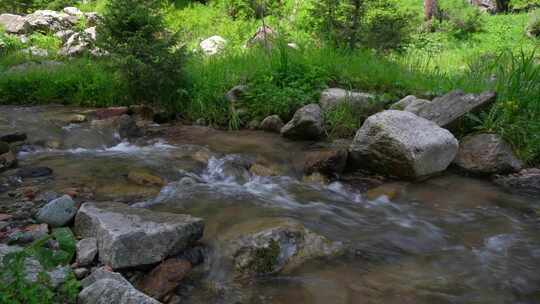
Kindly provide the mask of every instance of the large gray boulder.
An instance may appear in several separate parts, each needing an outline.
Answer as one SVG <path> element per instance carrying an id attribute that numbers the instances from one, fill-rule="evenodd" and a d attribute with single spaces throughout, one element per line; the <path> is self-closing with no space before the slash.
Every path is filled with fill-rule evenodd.
<path id="1" fill-rule="evenodd" d="M 80 293 L 78 297 L 78 303 L 83 304 L 107 304 L 111 303 L 122 304 L 160 304 L 160 302 L 148 296 L 134 288 L 127 280 L 123 278 L 121 274 L 107 271 L 101 268 L 94 271 L 91 275 L 82 281 L 83 290 Z"/>
<path id="2" fill-rule="evenodd" d="M 158 212 L 154 212 L 149 210 L 130 207 L 124 204 L 105 202 L 98 203 L 86 203 L 81 206 L 75 220 L 75 232 L 80 236 L 86 238 L 93 237 L 97 239 L 100 261 L 114 269 L 119 269 L 153 264 L 161 261 L 167 257 L 178 254 L 203 236 L 204 220 L 186 215 Z"/>
<path id="3" fill-rule="evenodd" d="M 298 140 L 316 140 L 322 137 L 324 133 L 323 124 L 323 119 L 320 106 L 316 104 L 310 104 L 303 107 L 296 112 L 293 117 L 281 130 L 281 135 L 287 138 Z"/>
<path id="4" fill-rule="evenodd" d="M 39 222 L 48 224 L 54 227 L 61 227 L 67 225 L 75 216 L 77 212 L 77 208 L 76 204 L 73 200 L 69 195 L 65 195 L 50 202 L 37 211 L 36 218 Z"/>
<path id="5" fill-rule="evenodd" d="M 294 220 L 285 218 L 261 218 L 238 224 L 218 238 L 224 243 L 224 257 L 231 258 L 236 275 L 242 277 L 264 275 L 288 272 L 292 271 L 306 262 L 313 259 L 334 257 L 345 252 L 345 246 L 340 242 L 334 242 L 305 228 L 302 224 Z"/>
<path id="6" fill-rule="evenodd" d="M 422 107 L 415 114 L 426 119 L 433 121 L 438 125 L 445 128 L 453 128 L 467 113 L 476 113 L 486 109 L 493 104 L 496 99 L 496 94 L 493 92 L 485 92 L 481 94 L 467 94 L 459 90 L 455 90 L 441 97 L 436 98 L 431 102 Z"/>
<path id="7" fill-rule="evenodd" d="M 392 110 L 388 110 L 369 117 L 357 133 L 350 147 L 350 158 L 354 166 L 370 170 L 381 174 L 409 179 L 415 179 L 424 177 L 444 171 L 454 159 L 458 149 L 458 140 L 448 131 L 439 127 L 434 123 L 409 112 Z"/>
<path id="8" fill-rule="evenodd" d="M 375 100 L 375 96 L 367 93 L 349 91 L 339 88 L 331 88 L 322 92 L 319 102 L 324 112 L 330 110 L 342 104 L 346 103 L 350 104 L 353 108 L 366 108 L 370 107 Z"/>
<path id="9" fill-rule="evenodd" d="M 4 28 L 7 33 L 12 34 L 19 34 L 17 35 L 28 33 L 32 27 L 30 25 L 23 16 L 16 15 L 10 14 L 0 14 L 0 26 Z"/>
<path id="10" fill-rule="evenodd" d="M 38 10 L 26 16 L 25 17 L 25 21 L 29 24 L 32 31 L 51 32 L 53 33 L 56 32 L 69 29 L 75 25 L 80 18 L 77 16 L 72 16 L 65 13 L 48 10 Z"/>
<path id="11" fill-rule="evenodd" d="M 519 171 L 522 167 L 521 161 L 515 156 L 511 147 L 506 141 L 496 134 L 476 134 L 464 138 L 460 143 L 460 147 L 456 158 L 454 162 L 458 167 L 467 172 L 474 174 L 485 174 L 483 175 L 511 173 Z"/>

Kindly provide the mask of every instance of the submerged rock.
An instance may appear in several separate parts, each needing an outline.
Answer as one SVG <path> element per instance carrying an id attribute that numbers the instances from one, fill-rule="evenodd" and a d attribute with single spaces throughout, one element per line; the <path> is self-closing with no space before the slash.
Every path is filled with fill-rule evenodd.
<path id="1" fill-rule="evenodd" d="M 282 174 L 281 170 L 275 166 L 266 166 L 261 164 L 255 163 L 250 167 L 249 172 L 254 175 L 259 176 L 267 177 L 272 176 L 278 176 Z"/>
<path id="2" fill-rule="evenodd" d="M 26 133 L 18 132 L 13 133 L 7 134 L 0 136 L 0 142 L 12 143 L 24 141 L 28 138 L 27 137 Z"/>
<path id="3" fill-rule="evenodd" d="M 403 178 L 412 179 L 421 178 L 444 171 L 454 159 L 458 149 L 458 142 L 450 132 L 439 127 L 434 123 L 409 112 L 392 110 L 388 110 L 374 115 L 368 118 L 358 132 L 350 147 L 350 157 L 355 167 L 367 169 L 381 174 Z"/>
<path id="4" fill-rule="evenodd" d="M 347 103 L 356 109 L 369 108 L 375 100 L 375 96 L 371 94 L 366 93 L 349 91 L 339 88 L 331 88 L 322 92 L 319 102 L 324 112 L 330 110 L 342 104 Z"/>
<path id="5" fill-rule="evenodd" d="M 84 288 L 80 293 L 78 297 L 78 303 L 83 304 L 104 304 L 108 303 L 129 304 L 160 304 L 160 302 L 148 296 L 134 288 L 121 274 L 107 271 L 102 268 L 96 270 L 88 277 L 83 280 L 82 284 Z"/>
<path id="6" fill-rule="evenodd" d="M 39 222 L 48 224 L 54 227 L 61 227 L 67 225 L 75 216 L 77 212 L 76 204 L 70 196 L 66 195 L 61 197 L 50 202 L 40 209 L 36 214 L 36 218 Z"/>
<path id="7" fill-rule="evenodd" d="M 8 169 L 16 167 L 17 163 L 17 159 L 9 144 L 4 142 L 0 141 L 0 172 L 4 171 Z"/>
<path id="8" fill-rule="evenodd" d="M 287 272 L 292 270 L 312 259 L 330 257 L 343 253 L 344 247 L 341 242 L 333 242 L 307 229 L 297 222 L 290 219 L 269 219 L 262 218 L 240 224 L 230 230 L 232 234 L 222 235 L 222 240 L 226 242 L 226 257 L 232 257 L 235 271 L 240 276 L 251 276 L 266 275 L 281 272 Z"/>
<path id="9" fill-rule="evenodd" d="M 181 282 L 192 269 L 192 263 L 185 259 L 171 258 L 173 259 L 168 259 L 161 263 L 145 276 L 137 286 L 139 290 L 141 290 L 146 294 L 156 299 L 162 299 L 167 295 L 176 289 Z"/>
<path id="10" fill-rule="evenodd" d="M 118 129 L 119 135 L 123 138 L 134 138 L 141 137 L 143 134 L 143 130 L 137 126 L 135 119 L 128 115 L 123 115 L 119 118 L 118 123 Z"/>
<path id="11" fill-rule="evenodd" d="M 496 99 L 496 94 L 493 92 L 485 92 L 481 94 L 467 94 L 459 90 L 455 90 L 441 97 L 435 98 L 432 102 L 428 103 L 419 109 L 416 114 L 421 117 L 433 121 L 438 125 L 445 128 L 453 128 L 467 113 L 476 113 L 487 109 Z"/>
<path id="12" fill-rule="evenodd" d="M 279 133 L 283 127 L 284 125 L 283 121 L 281 119 L 278 115 L 272 115 L 267 117 L 262 121 L 260 125 L 260 129 L 264 131 L 271 132 Z"/>
<path id="13" fill-rule="evenodd" d="M 35 178 L 44 177 L 52 175 L 53 171 L 53 170 L 47 167 L 24 167 L 26 168 L 21 168 L 17 171 L 16 175 L 22 178 Z"/>
<path id="14" fill-rule="evenodd" d="M 301 108 L 294 114 L 293 119 L 286 124 L 281 130 L 281 133 L 284 137 L 297 140 L 317 140 L 324 136 L 323 119 L 321 109 L 317 104 L 311 104 Z"/>
<path id="15" fill-rule="evenodd" d="M 128 113 L 128 107 L 111 107 L 109 108 L 105 108 L 96 110 L 95 114 L 97 118 L 101 120 L 110 118 L 114 117 L 118 117 Z"/>
<path id="16" fill-rule="evenodd" d="M 179 253 L 187 248 L 191 244 L 202 237 L 204 226 L 203 220 L 186 215 L 150 211 L 145 209 L 133 208 L 120 203 L 99 202 L 101 203 L 86 203 L 82 205 L 75 219 L 75 232 L 82 237 L 95 237 L 98 242 L 99 260 L 105 264 L 117 269 L 149 265 L 159 262 L 168 257 Z"/>
<path id="17" fill-rule="evenodd" d="M 496 184 L 500 185 L 512 191 L 523 193 L 531 195 L 540 195 L 540 169 L 536 168 L 531 168 L 522 170 L 518 173 L 504 176 L 502 175 L 496 176 L 494 180 Z"/>
<path id="18" fill-rule="evenodd" d="M 514 154 L 509 144 L 499 136 L 495 134 L 477 134 L 465 137 L 461 142 L 458 153 L 454 162 L 458 167 L 468 172 L 475 174 L 500 174 L 518 172 L 522 167 L 522 163 Z"/>
<path id="19" fill-rule="evenodd" d="M 312 174 L 316 172 L 322 173 L 328 175 L 338 174 L 343 172 L 344 169 L 347 162 L 348 154 L 347 149 L 331 149 L 326 149 L 315 151 L 311 151 L 306 153 L 304 165 L 304 172 L 307 174 Z"/>
<path id="20" fill-rule="evenodd" d="M 129 172 L 128 176 L 128 180 L 138 185 L 147 186 L 157 186 L 161 187 L 165 185 L 166 184 L 164 180 L 160 177 L 152 174 L 143 170 L 133 170 Z"/>

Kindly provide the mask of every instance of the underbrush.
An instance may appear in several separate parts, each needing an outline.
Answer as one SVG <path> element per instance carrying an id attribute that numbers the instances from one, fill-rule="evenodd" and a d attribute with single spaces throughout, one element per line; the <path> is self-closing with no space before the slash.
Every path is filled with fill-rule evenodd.
<path id="1" fill-rule="evenodd" d="M 129 103 L 126 97 L 125 84 L 107 66 L 105 62 L 87 59 L 79 59 L 60 63 L 59 65 L 50 65 L 45 62 L 35 61 L 26 62 L 27 67 L 20 71 L 11 71 L 4 65 L 4 73 L 0 79 L 0 104 L 41 104 L 54 103 L 97 107 L 117 105 Z"/>
<path id="2" fill-rule="evenodd" d="M 0 265 L 0 277 L 2 280 L 0 287 L 0 303 L 4 304 L 32 304 L 75 303 L 80 287 L 79 283 L 72 272 L 68 273 L 66 281 L 59 287 L 54 287 L 51 283 L 51 279 L 47 272 L 58 266 L 64 266 L 69 265 L 73 258 L 75 253 L 75 240 L 73 235 L 68 228 L 59 228 L 53 230 L 52 235 L 36 241 L 29 246 L 20 251 L 7 254 Z M 29 279 L 31 272 L 36 270 L 31 270 L 37 262 L 42 267 L 41 271 L 31 274 L 37 277 L 35 281 Z M 58 244 L 59 250 L 50 249 L 47 243 L 54 239 Z"/>

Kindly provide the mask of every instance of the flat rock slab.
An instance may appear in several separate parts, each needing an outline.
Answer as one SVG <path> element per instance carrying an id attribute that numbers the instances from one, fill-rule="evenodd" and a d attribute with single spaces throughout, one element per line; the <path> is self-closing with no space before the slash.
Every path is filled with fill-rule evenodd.
<path id="1" fill-rule="evenodd" d="M 458 121 L 468 113 L 477 113 L 486 109 L 494 103 L 497 97 L 495 92 L 485 92 L 481 94 L 467 94 L 459 90 L 455 90 L 443 96 L 436 98 L 431 102 L 427 103 L 414 113 L 419 116 L 434 122 L 438 125 L 445 128 L 453 128 Z"/>
<path id="2" fill-rule="evenodd" d="M 204 223 L 202 219 L 186 215 L 150 211 L 146 209 L 135 208 L 119 203 L 102 202 L 98 203 L 86 203 L 81 206 L 75 220 L 75 230 L 78 235 L 85 238 L 93 237 L 97 238 L 99 257 L 100 261 L 114 269 L 119 269 L 153 264 L 161 261 L 170 256 L 175 255 L 186 249 L 188 246 L 202 237 L 204 228 Z"/>

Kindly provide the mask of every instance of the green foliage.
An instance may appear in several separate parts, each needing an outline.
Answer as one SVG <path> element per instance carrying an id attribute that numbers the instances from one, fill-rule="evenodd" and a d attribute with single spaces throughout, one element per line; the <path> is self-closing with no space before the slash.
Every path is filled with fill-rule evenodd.
<path id="1" fill-rule="evenodd" d="M 384 50 L 398 50 L 404 48 L 411 38 L 413 31 L 413 27 L 416 20 L 414 13 L 406 10 L 401 10 L 395 2 L 384 0 L 371 0 L 367 9 L 364 17 L 362 29 L 362 40 L 365 46 L 375 49 Z"/>
<path id="2" fill-rule="evenodd" d="M 540 162 L 540 103 L 537 98 L 540 94 L 540 66 L 537 62 L 536 53 L 529 53 L 521 52 L 517 54 L 510 52 L 505 52 L 485 65 L 484 74 L 494 73 L 495 78 L 494 88 L 499 95 L 497 103 L 486 117 L 483 117 L 483 128 L 500 134 L 512 143 L 518 150 L 522 159 L 536 165 Z"/>
<path id="3" fill-rule="evenodd" d="M 432 24 L 435 30 L 447 31 L 455 37 L 459 39 L 466 39 L 475 33 L 481 32 L 485 23 L 484 13 L 464 0 L 456 0 L 441 5 L 439 19 Z"/>
<path id="4" fill-rule="evenodd" d="M 11 35 L 7 35 L 0 27 L 0 57 L 6 56 L 8 54 L 14 51 L 22 48 L 22 44 L 19 39 Z"/>
<path id="5" fill-rule="evenodd" d="M 510 0 L 510 7 L 514 10 L 527 10 L 527 9 L 540 7 L 540 0 Z"/>
<path id="6" fill-rule="evenodd" d="M 163 17 L 161 13 L 161 1 L 157 0 L 144 1 L 132 0 L 113 0 L 107 5 L 102 26 L 98 28 L 99 45 L 111 54 L 113 66 L 117 69 L 122 76 L 128 88 L 128 94 L 135 102 L 160 103 L 170 106 L 180 95 L 182 85 L 181 81 L 182 75 L 181 71 L 182 53 L 175 36 L 165 30 Z"/>
<path id="7" fill-rule="evenodd" d="M 400 9 L 398 3 L 392 0 L 342 0 L 338 1 L 322 0 L 320 1 L 312 1 L 312 5 L 309 11 L 310 15 L 307 22 L 307 27 L 324 40 L 329 42 L 338 47 L 348 47 L 352 49 L 356 48 L 361 41 L 363 46 L 381 50 L 400 49 L 407 43 L 413 30 L 413 24 L 417 21 L 416 15 L 405 9 Z"/>
<path id="8" fill-rule="evenodd" d="M 50 103 L 71 104 L 85 106 L 109 106 L 117 104 L 127 104 L 129 100 L 125 97 L 125 84 L 102 62 L 83 58 L 77 60 L 73 60 L 59 66 L 41 66 L 29 67 L 25 72 L 7 72 L 0 77 L 0 104 L 37 104 Z"/>
<path id="9" fill-rule="evenodd" d="M 248 19 L 249 18 L 261 18 L 268 15 L 279 16 L 283 16 L 284 10 L 283 12 L 285 1 L 277 0 L 222 0 L 218 2 L 219 6 L 223 7 L 229 16 L 235 19 L 240 18 Z"/>
<path id="10" fill-rule="evenodd" d="M 56 259 L 58 252 L 68 252 L 66 250 L 74 249 L 75 240 L 71 232 L 68 228 L 62 228 L 54 231 L 52 235 L 36 241 L 22 251 L 11 253 L 4 257 L 2 265 L 0 265 L 0 280 L 4 283 L 0 285 L 0 303 L 13 304 L 42 304 L 65 303 L 76 303 L 77 296 L 80 289 L 80 284 L 71 272 L 66 282 L 62 285 L 60 289 L 56 290 L 50 285 L 50 279 L 45 271 L 38 273 L 38 282 L 31 282 L 26 279 L 26 264 L 28 259 L 37 259 L 46 270 L 61 265 L 69 265 L 73 257 L 72 254 L 70 259 Z M 59 242 L 61 250 L 57 251 L 47 248 L 45 244 L 53 238 Z"/>
<path id="11" fill-rule="evenodd" d="M 30 13 L 38 9 L 43 9 L 60 10 L 65 7 L 78 5 L 79 0 L 2 0 L 0 3 L 0 11 L 19 14 L 23 14 Z"/>
<path id="12" fill-rule="evenodd" d="M 324 120 L 326 125 L 326 129 L 330 138 L 348 138 L 353 137 L 356 132 L 360 127 L 363 120 L 359 115 L 358 111 L 348 103 L 342 103 L 328 111 L 324 115 Z"/>

